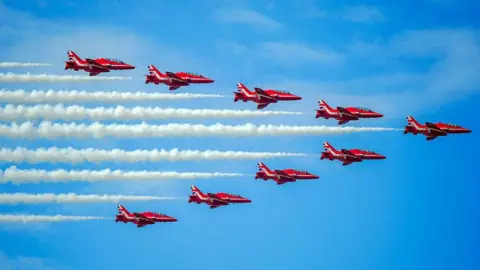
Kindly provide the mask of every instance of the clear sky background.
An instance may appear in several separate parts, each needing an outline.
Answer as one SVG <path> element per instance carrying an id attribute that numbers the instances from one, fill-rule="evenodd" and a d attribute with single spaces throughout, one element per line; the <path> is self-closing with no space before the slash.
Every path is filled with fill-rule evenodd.
<path id="1" fill-rule="evenodd" d="M 403 128 L 408 114 L 422 121 L 443 121 L 456 123 L 474 130 L 471 134 L 450 136 L 427 142 L 423 136 L 405 135 L 400 131 L 321 136 L 294 136 L 237 138 L 105 139 L 16 140 L 0 138 L 2 147 L 51 147 L 144 149 L 163 148 L 302 152 L 316 155 L 305 157 L 264 160 L 267 165 L 276 169 L 291 167 L 319 174 L 321 179 L 277 186 L 274 182 L 256 181 L 251 177 L 198 180 L 174 180 L 138 183 L 125 182 L 0 185 L 1 192 L 62 192 L 172 196 L 189 196 L 191 183 L 208 192 L 233 192 L 251 199 L 252 204 L 231 206 L 210 210 L 206 205 L 188 205 L 186 201 L 132 202 L 123 204 L 132 211 L 159 211 L 178 218 L 178 222 L 137 229 L 133 224 L 115 224 L 116 205 L 112 203 L 82 204 L 0 205 L 0 213 L 47 214 L 111 216 L 111 220 L 42 224 L 2 224 L 0 228 L 0 269 L 67 270 L 104 269 L 333 269 L 403 270 L 408 269 L 479 269 L 478 243 L 480 239 L 478 153 L 480 66 L 479 1 L 428 0 L 410 1 L 254 1 L 166 1 L 160 0 L 64 1 L 42 0 L 23 1 L 3 0 L 0 4 L 0 61 L 52 63 L 53 67 L 4 69 L 0 72 L 67 74 L 84 75 L 63 69 L 67 50 L 71 49 L 83 57 L 113 57 L 134 64 L 137 69 L 107 74 L 133 77 L 132 81 L 73 83 L 2 83 L 1 89 L 60 89 L 168 92 L 167 86 L 144 85 L 147 64 L 154 64 L 161 70 L 198 72 L 216 80 L 214 84 L 189 86 L 177 92 L 224 94 L 229 98 L 148 103 L 140 105 L 183 108 L 254 109 L 254 103 L 232 103 L 236 82 L 241 81 L 249 87 L 282 88 L 304 97 L 302 101 L 273 104 L 265 110 L 302 111 L 312 115 L 248 119 L 156 121 L 150 123 L 194 123 L 336 125 L 336 120 L 314 119 L 313 114 L 320 98 L 334 105 L 367 107 L 385 114 L 382 119 L 353 122 L 347 125 Z M 63 164 L 0 164 L 2 170 L 14 165 L 20 168 L 63 169 L 101 169 L 227 172 L 254 174 L 257 169 L 255 160 L 141 163 Z M 387 159 L 342 167 L 340 162 L 320 161 L 321 142 L 328 140 L 336 148 L 366 148 L 385 155 Z"/>

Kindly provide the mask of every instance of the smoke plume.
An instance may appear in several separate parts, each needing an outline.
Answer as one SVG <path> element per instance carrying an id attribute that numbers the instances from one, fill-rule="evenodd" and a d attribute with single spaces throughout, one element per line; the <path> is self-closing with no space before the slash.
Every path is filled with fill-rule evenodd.
<path id="1" fill-rule="evenodd" d="M 249 123 L 242 125 L 225 125 L 217 123 L 213 125 L 191 124 L 178 124 L 174 123 L 162 125 L 151 125 L 144 123 L 132 125 L 120 124 L 109 124 L 107 125 L 96 122 L 91 124 L 80 124 L 72 123 L 68 124 L 54 123 L 46 121 L 36 126 L 31 122 L 24 122 L 20 124 L 14 123 L 0 125 L 0 136 L 19 139 L 27 139 L 40 138 L 53 139 L 70 137 L 82 139 L 91 138 L 104 138 L 108 137 L 123 138 L 151 138 L 174 137 L 205 137 L 212 136 L 235 137 L 260 136 L 274 136 L 289 135 L 293 136 L 302 135 L 317 135 L 342 134 L 360 132 L 380 132 L 398 130 L 393 128 L 363 127 L 315 126 L 266 125 L 254 125 Z"/>
<path id="2" fill-rule="evenodd" d="M 282 157 L 295 157 L 308 156 L 308 154 L 299 153 L 277 152 L 258 152 L 236 151 L 227 151 L 207 150 L 203 151 L 197 150 L 180 150 L 175 148 L 170 150 L 160 149 L 147 150 L 139 149 L 131 151 L 127 151 L 120 149 L 107 150 L 91 148 L 81 149 L 52 147 L 48 148 L 29 149 L 21 147 L 14 148 L 16 149 L 0 148 L 0 161 L 12 163 L 25 163 L 35 164 L 44 162 L 53 163 L 64 163 L 77 164 L 85 162 L 99 163 L 102 162 L 126 162 L 130 163 L 167 161 L 171 162 L 182 161 L 209 160 L 255 160 Z"/>
<path id="3" fill-rule="evenodd" d="M 124 80 L 131 80 L 131 77 L 107 76 L 89 76 L 67 75 L 40 74 L 32 74 L 28 73 L 24 74 L 6 73 L 0 73 L 0 82 L 48 82 L 52 83 L 59 82 L 74 82 L 97 81 L 101 81 Z"/>
<path id="4" fill-rule="evenodd" d="M 147 196 L 139 196 L 117 195 L 84 195 L 71 193 L 63 194 L 57 194 L 49 193 L 39 194 L 17 193 L 0 193 L 0 204 L 29 204 L 52 203 L 94 203 L 111 202 L 118 203 L 124 201 L 142 201 L 165 200 L 174 200 L 185 199 L 180 197 L 169 197 Z"/>
<path id="5" fill-rule="evenodd" d="M 215 172 L 211 173 L 199 172 L 185 172 L 163 171 L 130 171 L 112 170 L 108 169 L 95 171 L 93 170 L 71 170 L 69 171 L 61 169 L 51 171 L 31 169 L 25 170 L 20 170 L 14 166 L 4 170 L 0 183 L 5 183 L 10 182 L 15 184 L 48 182 L 52 183 L 69 182 L 86 182 L 109 181 L 147 181 L 170 180 L 184 180 L 199 179 L 235 177 L 239 177 L 244 176 L 244 174 L 236 173 L 227 173 Z"/>
<path id="6" fill-rule="evenodd" d="M 101 220 L 110 219 L 112 218 L 105 217 L 83 216 L 69 216 L 57 215 L 53 216 L 41 215 L 22 215 L 0 214 L 0 223 L 17 222 L 29 223 L 42 222 L 65 222 L 80 221 L 97 220 Z"/>
<path id="7" fill-rule="evenodd" d="M 51 66 L 51 64 L 41 63 L 30 63 L 12 62 L 0 62 L 0 68 L 12 68 L 31 67 L 38 67 Z"/>
<path id="8" fill-rule="evenodd" d="M 61 103 L 87 103 L 91 102 L 98 103 L 110 103 L 133 102 L 145 102 L 164 101 L 183 100 L 205 98 L 222 98 L 226 96 L 211 94 L 174 93 L 158 93 L 136 92 L 99 91 L 92 92 L 73 90 L 39 90 L 27 91 L 20 89 L 14 90 L 0 89 L 0 100 L 6 103 Z"/>
<path id="9" fill-rule="evenodd" d="M 65 107 L 62 103 L 54 106 L 50 105 L 22 106 L 8 105 L 4 107 L 0 107 L 0 120 L 4 121 L 25 120 L 36 120 L 40 119 L 47 120 L 63 120 L 67 121 L 84 120 L 102 121 L 109 120 L 125 121 L 140 120 L 154 120 L 177 119 L 192 119 L 215 118 L 240 118 L 269 116 L 294 115 L 301 115 L 304 113 L 298 112 L 276 111 L 230 110 L 226 109 L 217 110 L 213 109 L 186 109 L 182 108 L 178 109 L 172 108 L 148 107 L 141 107 L 127 108 L 122 106 L 112 107 L 104 107 L 88 108 L 76 105 Z"/>

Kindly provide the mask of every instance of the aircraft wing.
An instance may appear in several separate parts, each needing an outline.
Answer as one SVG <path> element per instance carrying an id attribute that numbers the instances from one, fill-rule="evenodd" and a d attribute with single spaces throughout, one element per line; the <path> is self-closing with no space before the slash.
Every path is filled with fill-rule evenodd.
<path id="1" fill-rule="evenodd" d="M 92 67 L 97 69 L 106 70 L 107 70 L 108 72 L 109 68 L 105 66 L 93 59 L 92 59 L 87 58 L 85 59 L 88 64 Z"/>
<path id="2" fill-rule="evenodd" d="M 228 204 L 228 202 L 222 199 L 215 194 L 213 193 L 207 193 L 207 194 L 212 202 L 217 202 L 221 203 Z"/>
<path id="3" fill-rule="evenodd" d="M 277 185 L 282 185 L 288 182 L 292 182 L 290 181 L 276 180 Z"/>
<path id="4" fill-rule="evenodd" d="M 447 134 L 447 133 L 434 124 L 429 122 L 426 122 L 425 125 L 426 125 L 428 129 L 430 134 L 434 136 L 442 136 Z"/>
<path id="5" fill-rule="evenodd" d="M 287 174 L 280 170 L 275 170 L 275 172 L 279 178 L 281 180 L 285 182 L 293 182 L 297 180 L 293 177 Z"/>
<path id="6" fill-rule="evenodd" d="M 133 213 L 137 219 L 137 222 L 141 225 L 154 224 L 155 222 L 150 219 L 147 217 L 146 217 L 141 213 Z"/>
<path id="7" fill-rule="evenodd" d="M 177 81 L 187 83 L 187 81 L 186 81 L 174 73 L 172 72 L 166 71 L 166 75 L 171 79 Z"/>
<path id="8" fill-rule="evenodd" d="M 345 149 L 343 149 L 341 150 L 347 160 L 362 160 L 362 159 L 350 151 Z"/>
<path id="9" fill-rule="evenodd" d="M 358 120 L 359 118 L 351 113 L 349 111 L 342 107 L 337 107 L 337 109 L 341 117 L 345 119 L 352 120 Z"/>
<path id="10" fill-rule="evenodd" d="M 255 91 L 259 100 L 263 100 L 269 102 L 277 102 L 277 99 L 271 96 L 266 92 L 260 88 L 254 88 Z"/>
<path id="11" fill-rule="evenodd" d="M 268 106 L 270 103 L 258 103 L 257 108 L 258 109 L 262 109 Z"/>

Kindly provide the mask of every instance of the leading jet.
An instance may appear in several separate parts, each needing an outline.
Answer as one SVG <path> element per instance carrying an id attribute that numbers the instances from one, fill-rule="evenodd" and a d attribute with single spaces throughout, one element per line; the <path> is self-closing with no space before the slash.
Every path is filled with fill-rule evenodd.
<path id="1" fill-rule="evenodd" d="M 439 122 L 435 123 L 427 122 L 423 125 L 421 124 L 411 116 L 408 116 L 407 119 L 408 125 L 405 127 L 404 134 L 412 133 L 413 135 L 422 134 L 426 136 L 426 140 L 433 140 L 440 136 L 446 136 L 449 134 L 458 134 L 471 133 L 471 130 L 455 124 L 451 123 L 447 123 Z"/>

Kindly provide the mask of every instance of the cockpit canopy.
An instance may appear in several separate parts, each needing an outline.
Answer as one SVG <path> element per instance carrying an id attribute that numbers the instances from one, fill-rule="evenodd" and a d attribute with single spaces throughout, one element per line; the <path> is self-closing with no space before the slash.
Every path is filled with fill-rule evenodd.
<path id="1" fill-rule="evenodd" d="M 456 127 L 461 127 L 459 125 L 451 123 L 445 123 L 446 125 Z"/>
<path id="2" fill-rule="evenodd" d="M 144 214 L 156 215 L 165 216 L 165 214 L 164 213 L 154 212 L 145 212 Z"/>
<path id="3" fill-rule="evenodd" d="M 123 65 L 124 62 L 120 60 L 111 58 L 105 58 L 108 60 L 112 62 L 122 63 Z"/>
<path id="4" fill-rule="evenodd" d="M 357 110 L 360 110 L 372 112 L 372 110 L 364 107 L 356 107 Z"/>
<path id="5" fill-rule="evenodd" d="M 284 94 L 292 94 L 290 92 L 283 90 L 275 90 L 276 92 Z"/>
<path id="6" fill-rule="evenodd" d="M 201 75 L 197 73 L 190 72 L 186 72 L 186 74 L 193 76 L 201 77 L 203 75 Z"/>

